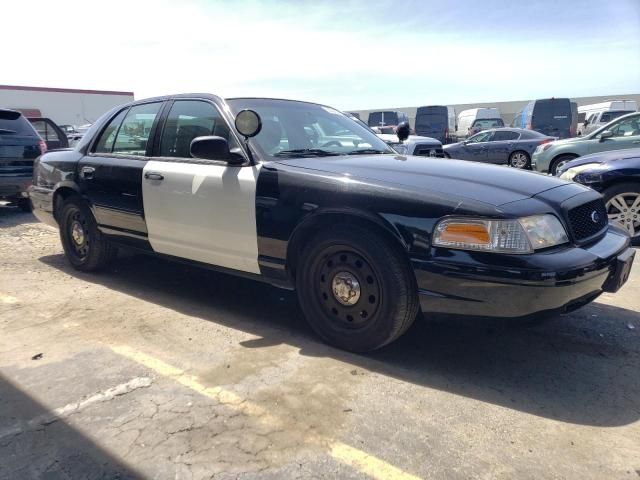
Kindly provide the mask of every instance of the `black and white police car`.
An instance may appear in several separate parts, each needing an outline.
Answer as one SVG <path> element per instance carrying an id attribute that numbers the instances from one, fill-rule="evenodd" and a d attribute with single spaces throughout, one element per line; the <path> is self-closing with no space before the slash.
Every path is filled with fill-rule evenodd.
<path id="1" fill-rule="evenodd" d="M 543 311 L 566 311 L 584 305 L 604 291 L 616 291 L 627 279 L 633 258 L 627 233 L 609 224 L 601 195 L 584 186 L 554 178 L 479 163 L 400 155 L 372 132 L 331 107 L 304 102 L 256 98 L 223 99 L 209 94 L 186 94 L 141 100 L 113 109 L 92 125 L 74 149 L 49 152 L 36 159 L 30 196 L 37 218 L 59 228 L 65 254 L 74 268 L 89 272 L 105 266 L 121 246 L 265 281 L 283 288 L 295 289 L 306 318 L 318 334 L 329 343 L 353 351 L 369 351 L 393 341 L 407 330 L 420 311 L 517 318 Z"/>

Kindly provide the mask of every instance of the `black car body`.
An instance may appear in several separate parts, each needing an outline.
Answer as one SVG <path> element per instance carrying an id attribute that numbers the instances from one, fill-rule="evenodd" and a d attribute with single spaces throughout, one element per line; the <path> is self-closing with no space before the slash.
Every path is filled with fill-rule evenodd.
<path id="1" fill-rule="evenodd" d="M 34 128 L 20 112 L 12 110 L 0 109 L 0 198 L 14 202 L 24 210 L 30 210 L 27 191 L 32 179 L 33 163 L 38 156 L 46 151 L 46 145 Z"/>
<path id="2" fill-rule="evenodd" d="M 116 108 L 97 121 L 74 150 L 47 153 L 37 162 L 31 194 L 37 218 L 60 227 L 65 253 L 75 267 L 84 271 L 99 268 L 111 257 L 113 245 L 127 245 L 140 250 L 246 276 L 296 290 L 309 323 L 326 341 L 343 348 L 361 352 L 385 345 L 406 331 L 418 311 L 516 318 L 550 310 L 567 311 L 587 303 L 605 291 L 615 291 L 626 280 L 633 256 L 626 233 L 608 225 L 605 216 L 592 223 L 591 214 L 605 208 L 600 195 L 589 188 L 550 177 L 471 162 L 399 155 L 366 129 L 332 108 L 303 102 L 250 98 L 225 100 L 212 95 L 190 94 L 144 100 Z M 544 225 L 554 231 L 548 237 L 535 225 Z M 322 139 L 309 123 L 322 125 Z M 186 118 L 190 125 L 175 125 Z M 214 114 L 216 123 L 205 124 Z"/>
<path id="3" fill-rule="evenodd" d="M 565 179 L 574 181 L 590 187 L 603 194 L 606 204 L 607 211 L 610 221 L 626 229 L 631 236 L 635 244 L 640 244 L 640 148 L 635 149 L 617 150 L 592 154 L 580 157 L 565 164 L 558 170 L 557 175 Z"/>
<path id="4" fill-rule="evenodd" d="M 575 130 L 572 129 L 574 115 L 570 100 L 567 98 L 552 98 L 548 99 L 541 99 L 530 101 L 521 111 L 517 113 L 511 125 L 513 127 L 533 130 L 549 136 L 553 136 L 561 139 L 568 138 L 575 136 Z"/>
<path id="5" fill-rule="evenodd" d="M 451 158 L 497 164 L 508 164 L 516 168 L 529 168 L 533 151 L 541 144 L 555 140 L 555 137 L 549 137 L 531 130 L 512 128 L 500 128 L 484 131 L 470 137 L 464 141 L 444 146 L 444 153 Z"/>

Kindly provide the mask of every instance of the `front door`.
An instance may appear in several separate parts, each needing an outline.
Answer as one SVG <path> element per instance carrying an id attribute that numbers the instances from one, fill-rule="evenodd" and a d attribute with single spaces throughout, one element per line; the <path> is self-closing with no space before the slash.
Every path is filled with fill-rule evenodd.
<path id="1" fill-rule="evenodd" d="M 236 142 L 220 112 L 211 102 L 197 100 L 178 100 L 171 106 L 162 134 L 158 155 L 145 165 L 142 177 L 142 189 L 149 242 L 156 252 L 246 272 L 259 273 L 257 243 L 255 196 L 259 165 L 231 166 L 223 161 L 210 161 L 190 158 L 189 146 L 194 137 L 210 135 L 224 136 L 235 147 Z"/>
<path id="2" fill-rule="evenodd" d="M 111 235 L 146 237 L 147 230 L 144 220 L 141 183 L 143 168 L 149 158 L 150 146 L 148 141 L 151 137 L 162 102 L 155 102 L 133 106 L 120 112 L 111 119 L 89 153 L 81 159 L 78 165 L 78 182 L 84 195 L 88 198 L 98 224 L 102 231 Z"/>
<path id="3" fill-rule="evenodd" d="M 457 158 L 474 161 L 486 162 L 488 157 L 488 147 L 487 142 L 493 134 L 493 131 L 486 131 L 474 135 L 465 141 L 462 149 L 462 154 Z"/>

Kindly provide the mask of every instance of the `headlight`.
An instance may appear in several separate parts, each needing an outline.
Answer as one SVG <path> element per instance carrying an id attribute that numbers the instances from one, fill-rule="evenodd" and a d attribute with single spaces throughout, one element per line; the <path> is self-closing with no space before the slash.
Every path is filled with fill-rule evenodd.
<path id="1" fill-rule="evenodd" d="M 483 251 L 502 253 L 524 254 L 531 253 L 535 250 L 569 242 L 564 228 L 555 216 L 546 214 L 533 216 L 512 220 L 487 219 L 460 217 L 452 217 L 441 220 L 436 226 L 433 237 L 433 245 L 456 249 Z"/>
<path id="2" fill-rule="evenodd" d="M 597 168 L 602 165 L 598 163 L 589 163 L 573 167 L 568 169 L 561 174 L 559 178 L 566 180 L 573 181 L 576 175 L 586 170 Z"/>

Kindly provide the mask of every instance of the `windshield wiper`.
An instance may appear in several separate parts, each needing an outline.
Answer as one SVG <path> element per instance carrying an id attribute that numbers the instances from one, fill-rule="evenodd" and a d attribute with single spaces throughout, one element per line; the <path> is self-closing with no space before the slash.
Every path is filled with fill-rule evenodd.
<path id="1" fill-rule="evenodd" d="M 321 149 L 293 149 L 291 150 L 285 150 L 275 153 L 274 156 L 279 157 L 279 156 L 288 157 L 297 157 L 295 156 L 306 157 L 335 156 L 340 154 Z"/>
<path id="2" fill-rule="evenodd" d="M 348 152 L 344 153 L 347 155 L 351 155 L 370 154 L 380 154 L 391 153 L 391 152 L 379 150 L 377 149 L 357 149 L 359 150 L 355 150 Z"/>

